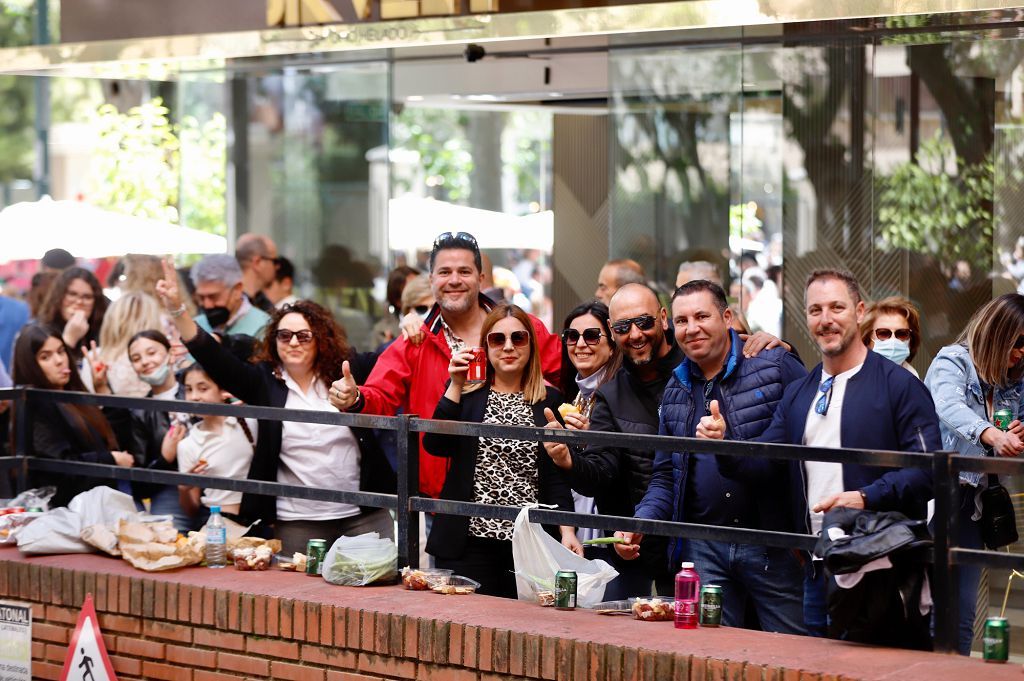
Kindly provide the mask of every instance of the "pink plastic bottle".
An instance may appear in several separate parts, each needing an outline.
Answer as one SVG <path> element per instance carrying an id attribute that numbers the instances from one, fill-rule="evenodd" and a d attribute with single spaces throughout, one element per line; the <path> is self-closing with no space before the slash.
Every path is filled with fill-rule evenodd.
<path id="1" fill-rule="evenodd" d="M 675 577 L 675 627 L 682 629 L 698 629 L 699 609 L 700 579 L 692 562 L 683 562 L 680 570 Z"/>

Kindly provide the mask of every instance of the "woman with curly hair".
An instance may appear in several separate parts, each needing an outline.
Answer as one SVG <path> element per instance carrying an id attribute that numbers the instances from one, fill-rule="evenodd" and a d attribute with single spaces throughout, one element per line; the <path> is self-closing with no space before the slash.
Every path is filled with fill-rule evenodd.
<path id="1" fill-rule="evenodd" d="M 196 325 L 182 301 L 172 265 L 165 263 L 165 278 L 156 285 L 167 313 L 172 317 L 187 348 L 217 384 L 248 404 L 296 409 L 335 412 L 327 398 L 331 380 L 341 374 L 345 360 L 358 381 L 366 380 L 376 355 L 354 355 L 343 331 L 327 310 L 313 302 L 301 300 L 274 312 L 251 363 L 242 361 Z M 395 478 L 370 430 L 321 424 L 261 420 L 248 479 L 347 490 L 395 493 Z M 377 530 L 384 537 L 394 537 L 390 512 L 342 503 L 243 494 L 238 515 L 247 521 L 259 520 L 272 525 L 285 553 L 303 552 L 309 538 L 333 539 Z"/>
<path id="2" fill-rule="evenodd" d="M 38 321 L 56 331 L 70 351 L 71 357 L 86 388 L 93 392 L 93 378 L 90 364 L 84 361 L 83 348 L 88 349 L 99 340 L 101 326 L 108 304 L 98 280 L 92 272 L 80 267 L 71 267 L 60 274 L 51 286 L 39 315 Z"/>

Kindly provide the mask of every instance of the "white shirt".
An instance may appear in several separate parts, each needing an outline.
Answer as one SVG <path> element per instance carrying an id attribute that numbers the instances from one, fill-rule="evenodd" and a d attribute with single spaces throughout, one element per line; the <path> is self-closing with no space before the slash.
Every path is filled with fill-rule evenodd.
<path id="1" fill-rule="evenodd" d="M 822 393 L 818 392 L 812 402 L 808 412 L 803 444 L 809 446 L 841 449 L 841 416 L 846 387 L 850 378 L 861 370 L 863 363 L 835 376 L 830 392 L 826 397 L 828 407 L 825 415 L 817 414 L 815 408 Z M 806 461 L 804 464 L 806 473 L 808 510 L 812 535 L 820 533 L 824 514 L 812 512 L 811 508 L 820 500 L 845 491 L 841 463 Z M 823 370 L 820 385 L 832 376 Z"/>
<path id="2" fill-rule="evenodd" d="M 187 473 L 202 459 L 207 462 L 206 474 L 213 476 L 243 479 L 247 477 L 253 456 L 253 445 L 249 442 L 236 417 L 227 417 L 223 422 L 222 429 L 218 432 L 206 430 L 203 423 L 193 426 L 186 438 L 179 443 L 177 453 L 178 470 Z M 208 488 L 203 490 L 200 502 L 205 506 L 235 506 L 241 503 L 242 493 L 226 490 Z M 257 424 L 255 420 L 247 419 L 246 423 L 255 438 Z"/>
<path id="3" fill-rule="evenodd" d="M 276 480 L 281 483 L 341 490 L 358 491 L 360 479 L 360 452 L 357 439 L 350 428 L 333 425 L 290 422 L 283 422 L 280 461 Z M 280 520 L 329 520 L 354 516 L 360 513 L 359 507 L 350 504 L 277 497 L 277 515 Z M 322 381 L 314 380 L 308 392 L 303 392 L 289 374 L 282 369 L 288 394 L 284 408 L 336 412 L 328 399 L 328 391 Z"/>

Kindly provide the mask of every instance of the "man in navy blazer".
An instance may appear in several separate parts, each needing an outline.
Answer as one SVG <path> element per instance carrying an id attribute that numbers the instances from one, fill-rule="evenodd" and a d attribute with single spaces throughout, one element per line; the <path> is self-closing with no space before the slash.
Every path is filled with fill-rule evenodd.
<path id="1" fill-rule="evenodd" d="M 931 395 L 923 384 L 908 371 L 866 348 L 857 330 L 865 309 L 858 283 L 851 273 L 838 270 L 816 270 L 808 277 L 805 293 L 806 324 L 821 353 L 822 361 L 802 380 L 789 384 L 768 428 L 757 440 L 820 447 L 935 452 L 941 448 L 939 425 Z M 813 534 L 820 532 L 823 513 L 834 507 L 902 512 L 912 518 L 925 518 L 927 501 L 933 496 L 930 472 L 923 469 L 892 469 L 870 466 L 809 461 L 789 462 L 743 457 L 718 457 L 722 475 L 747 480 L 761 479 L 782 467 L 789 468 L 789 501 L 795 529 Z M 820 564 L 811 563 L 805 583 L 804 612 L 807 628 L 823 636 L 827 625 L 824 579 Z M 724 417 L 705 416 L 697 428 L 697 436 L 723 440 L 727 428 Z"/>

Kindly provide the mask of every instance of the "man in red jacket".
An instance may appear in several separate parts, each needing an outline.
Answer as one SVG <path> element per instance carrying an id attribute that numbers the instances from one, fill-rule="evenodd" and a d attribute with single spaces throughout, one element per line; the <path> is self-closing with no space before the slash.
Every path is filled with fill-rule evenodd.
<path id="1" fill-rule="evenodd" d="M 481 332 L 483 321 L 494 303 L 480 292 L 483 276 L 480 250 L 474 237 L 466 232 L 445 232 L 435 239 L 430 257 L 430 283 L 436 303 L 424 321 L 425 340 L 417 345 L 404 338 L 398 339 L 384 351 L 363 387 L 357 386 L 345 363 L 343 376 L 332 385 L 329 399 L 338 410 L 393 416 L 400 410 L 407 414 L 432 415 L 443 394 L 448 377 L 448 368 L 453 351 L 482 345 Z M 561 351 L 559 338 L 548 331 L 540 320 L 530 316 L 535 328 L 545 379 L 556 385 L 559 379 Z M 419 468 L 421 493 L 435 498 L 439 496 L 447 471 L 448 459 L 431 455 L 423 450 L 421 441 Z"/>

